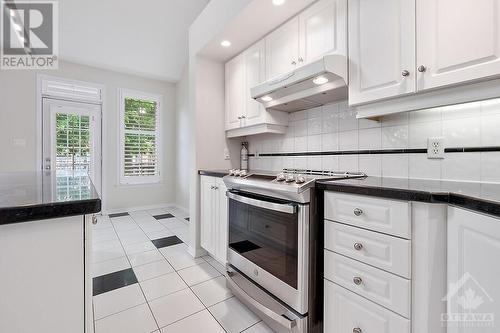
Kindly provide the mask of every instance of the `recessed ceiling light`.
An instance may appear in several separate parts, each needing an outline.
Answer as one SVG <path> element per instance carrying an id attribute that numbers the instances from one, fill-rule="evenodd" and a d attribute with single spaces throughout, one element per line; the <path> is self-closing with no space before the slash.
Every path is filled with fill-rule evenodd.
<path id="1" fill-rule="evenodd" d="M 220 44 L 221 44 L 221 46 L 225 47 L 229 47 L 231 46 L 231 42 L 227 40 L 223 40 Z"/>
<path id="2" fill-rule="evenodd" d="M 327 78 L 323 76 L 319 76 L 313 79 L 313 83 L 317 85 L 321 85 L 324 84 L 328 82 L 328 78 Z"/>
<path id="3" fill-rule="evenodd" d="M 278 6 L 284 5 L 283 4 L 287 1 L 285 0 L 274 0 L 272 1 L 273 5 Z"/>
<path id="4" fill-rule="evenodd" d="M 264 96 L 260 99 L 265 102 L 269 102 L 273 100 L 274 99 L 270 96 Z"/>

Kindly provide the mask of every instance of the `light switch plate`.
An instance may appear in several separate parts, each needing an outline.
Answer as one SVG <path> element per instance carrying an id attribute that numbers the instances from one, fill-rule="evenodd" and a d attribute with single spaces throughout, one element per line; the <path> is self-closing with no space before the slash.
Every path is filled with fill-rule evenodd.
<path id="1" fill-rule="evenodd" d="M 226 160 L 230 160 L 230 155 L 229 150 L 230 149 L 226 148 L 224 150 L 224 159 Z"/>
<path id="2" fill-rule="evenodd" d="M 444 138 L 442 137 L 430 137 L 432 138 L 428 138 L 427 155 L 428 159 L 443 159 L 445 158 L 444 145 Z"/>

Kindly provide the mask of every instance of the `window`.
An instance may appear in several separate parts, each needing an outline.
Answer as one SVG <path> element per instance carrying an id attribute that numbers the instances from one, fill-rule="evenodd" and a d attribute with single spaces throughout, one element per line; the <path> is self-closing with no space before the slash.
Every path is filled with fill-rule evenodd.
<path id="1" fill-rule="evenodd" d="M 161 96 L 124 90 L 120 90 L 120 109 L 121 113 L 120 130 L 121 151 L 120 158 L 120 184 L 134 184 L 157 183 L 160 181 L 160 134 L 159 130 L 160 104 Z"/>

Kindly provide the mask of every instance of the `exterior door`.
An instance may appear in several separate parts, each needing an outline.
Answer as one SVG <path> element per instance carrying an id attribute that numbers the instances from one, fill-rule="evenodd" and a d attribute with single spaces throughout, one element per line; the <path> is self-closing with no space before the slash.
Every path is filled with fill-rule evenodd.
<path id="1" fill-rule="evenodd" d="M 101 106 L 95 104 L 65 101 L 55 99 L 43 98 L 43 136 L 42 161 L 44 170 L 54 170 L 63 182 L 65 175 L 89 175 L 97 191 L 101 195 Z"/>
<path id="2" fill-rule="evenodd" d="M 336 54 L 347 55 L 347 0 L 320 0 L 299 15 L 300 47 L 300 52 L 299 65 L 303 62 L 308 63 L 316 60 L 327 54 Z"/>
<path id="3" fill-rule="evenodd" d="M 418 0 L 417 5 L 417 66 L 425 66 L 417 74 L 419 91 L 473 80 L 500 74 L 500 0 L 483 0 L 479 1 L 461 0 Z"/>
<path id="4" fill-rule="evenodd" d="M 261 117 L 264 110 L 262 104 L 252 99 L 251 92 L 251 88 L 257 85 L 265 80 L 265 42 L 262 40 L 248 49 L 244 54 L 245 62 L 245 102 L 246 106 L 244 124 L 247 126 L 262 122 Z"/>
<path id="5" fill-rule="evenodd" d="M 284 74 L 296 68 L 299 56 L 299 29 L 298 16 L 280 27 L 265 38 L 266 44 L 266 74 L 268 79 Z"/>
<path id="6" fill-rule="evenodd" d="M 415 92 L 415 0 L 351 0 L 349 4 L 348 16 L 349 30 L 349 104 L 354 105 Z"/>

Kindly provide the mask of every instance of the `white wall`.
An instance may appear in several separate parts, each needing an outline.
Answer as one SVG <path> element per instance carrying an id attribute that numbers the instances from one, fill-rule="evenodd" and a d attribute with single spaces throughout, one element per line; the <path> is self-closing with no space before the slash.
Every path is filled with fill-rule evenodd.
<path id="1" fill-rule="evenodd" d="M 189 170 L 191 161 L 191 157 L 189 153 L 189 148 L 193 139 L 193 127 L 189 120 L 189 90 L 188 69 L 186 65 L 180 80 L 176 85 L 176 109 L 175 132 L 175 162 L 176 166 L 175 179 L 175 204 L 187 211 L 189 207 L 189 191 L 190 175 Z"/>
<path id="2" fill-rule="evenodd" d="M 159 204 L 170 203 L 174 201 L 174 177 L 175 167 L 174 163 L 175 107 L 175 84 L 143 78 L 66 62 L 59 62 L 59 70 L 42 72 L 45 74 L 83 81 L 98 83 L 105 86 L 105 103 L 103 109 L 103 155 L 104 159 L 103 178 L 103 190 L 107 209 L 116 209 Z M 163 95 L 163 101 L 161 119 L 163 158 L 161 171 L 163 179 L 161 184 L 151 185 L 122 186 L 118 185 L 118 133 L 119 119 L 117 88 L 125 88 Z M 36 85 L 36 71 L 1 71 L 0 76 L 0 144 L 2 156 L 0 163 L 0 172 L 36 169 Z M 14 146 L 14 139 L 21 139 L 26 141 L 26 147 Z"/>
<path id="3" fill-rule="evenodd" d="M 428 137 L 443 137 L 445 148 L 500 147 L 500 99 L 491 100 L 395 114 L 383 117 L 378 120 L 356 119 L 354 112 L 347 107 L 346 103 L 340 103 L 290 114 L 289 126 L 285 135 L 261 135 L 248 137 L 250 153 L 286 153 L 325 152 L 406 149 L 426 149 Z M 286 156 L 252 157 L 249 164 L 252 169 L 277 170 L 284 168 L 343 171 L 362 171 L 371 176 L 492 182 L 500 182 L 500 152 L 453 152 L 445 153 L 445 159 L 427 159 L 427 153 L 351 154 L 346 155 Z"/>

